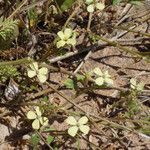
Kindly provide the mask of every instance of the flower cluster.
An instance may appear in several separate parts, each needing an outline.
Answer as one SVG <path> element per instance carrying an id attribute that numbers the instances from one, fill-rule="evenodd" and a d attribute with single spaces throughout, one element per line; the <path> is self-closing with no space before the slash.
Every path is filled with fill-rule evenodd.
<path id="1" fill-rule="evenodd" d="M 97 0 L 95 0 L 95 3 L 94 0 L 86 0 L 86 4 L 89 5 L 87 7 L 87 11 L 91 13 L 94 12 L 95 9 L 102 10 L 106 7 L 105 6 L 103 3 L 97 2 Z"/>
<path id="2" fill-rule="evenodd" d="M 35 111 L 29 111 L 27 114 L 27 118 L 35 121 L 32 122 L 32 128 L 37 130 L 40 129 L 41 124 L 43 126 L 49 125 L 48 124 L 48 118 L 46 117 L 42 117 L 42 113 L 39 107 L 37 106 L 35 109 Z"/>
<path id="3" fill-rule="evenodd" d="M 144 86 L 145 84 L 141 82 L 139 83 L 137 83 L 137 80 L 133 78 L 131 79 L 130 80 L 130 85 L 131 89 L 136 90 L 134 91 L 141 92 L 144 88 Z"/>
<path id="4" fill-rule="evenodd" d="M 59 38 L 59 39 L 56 44 L 57 48 L 58 48 L 62 47 L 66 45 L 70 45 L 74 46 L 76 43 L 76 34 L 73 30 L 69 28 L 65 28 L 64 31 L 59 31 L 57 34 Z"/>
<path id="5" fill-rule="evenodd" d="M 88 121 L 88 118 L 85 116 L 81 117 L 78 121 L 72 116 L 70 116 L 66 119 L 66 123 L 72 126 L 68 129 L 68 134 L 73 137 L 76 136 L 76 135 L 78 131 L 79 130 L 86 135 L 87 134 L 88 134 L 90 129 L 88 125 L 86 125 Z"/>
<path id="6" fill-rule="evenodd" d="M 99 68 L 95 68 L 93 71 L 93 72 L 96 76 L 95 83 L 100 86 L 105 85 L 112 85 L 113 84 L 113 80 L 112 80 L 110 75 L 109 74 L 107 70 L 103 73 Z"/>
<path id="7" fill-rule="evenodd" d="M 41 83 L 44 83 L 47 79 L 48 69 L 45 67 L 43 67 L 39 69 L 39 67 L 37 62 L 33 62 L 33 63 L 29 65 L 31 67 L 27 69 L 27 71 L 28 77 L 32 78 L 36 76 L 37 76 L 37 77 Z"/>

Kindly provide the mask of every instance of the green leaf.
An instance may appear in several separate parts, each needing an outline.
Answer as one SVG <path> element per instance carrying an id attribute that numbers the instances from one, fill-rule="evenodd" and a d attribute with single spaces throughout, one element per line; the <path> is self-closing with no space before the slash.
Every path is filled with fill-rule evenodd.
<path id="1" fill-rule="evenodd" d="M 32 135 L 30 140 L 32 145 L 35 146 L 37 146 L 40 140 L 40 136 L 39 138 L 38 134 L 34 134 Z"/>
<path id="2" fill-rule="evenodd" d="M 49 128 L 45 128 L 44 131 L 47 132 L 56 130 L 57 129 L 51 127 Z"/>
<path id="3" fill-rule="evenodd" d="M 85 78 L 85 76 L 78 74 L 77 73 L 76 77 L 78 81 L 83 81 Z"/>
<path id="4" fill-rule="evenodd" d="M 68 10 L 72 5 L 75 1 L 76 0 L 55 0 L 58 5 L 62 11 Z"/>
<path id="5" fill-rule="evenodd" d="M 64 81 L 64 85 L 69 89 L 75 89 L 76 83 L 74 82 L 75 81 L 69 78 Z"/>
<path id="6" fill-rule="evenodd" d="M 138 6 L 142 4 L 143 3 L 139 0 L 130 0 L 130 3 L 134 5 L 138 5 Z"/>
<path id="7" fill-rule="evenodd" d="M 119 4 L 122 0 L 113 0 L 113 5 Z"/>
<path id="8" fill-rule="evenodd" d="M 46 140 L 49 145 L 54 139 L 54 137 L 50 135 L 49 134 Z"/>

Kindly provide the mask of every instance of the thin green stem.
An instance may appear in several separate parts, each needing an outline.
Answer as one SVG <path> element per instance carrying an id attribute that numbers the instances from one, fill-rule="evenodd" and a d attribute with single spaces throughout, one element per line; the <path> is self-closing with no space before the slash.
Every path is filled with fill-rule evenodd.
<path id="1" fill-rule="evenodd" d="M 27 64 L 33 62 L 33 60 L 29 58 L 22 58 L 24 59 L 20 59 L 12 61 L 8 61 L 0 62 L 0 66 L 11 65 L 16 65 Z"/>

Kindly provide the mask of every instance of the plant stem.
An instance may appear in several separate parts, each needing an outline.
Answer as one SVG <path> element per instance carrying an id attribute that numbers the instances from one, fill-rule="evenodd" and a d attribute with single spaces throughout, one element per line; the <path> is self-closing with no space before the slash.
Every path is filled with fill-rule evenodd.
<path id="1" fill-rule="evenodd" d="M 33 62 L 33 60 L 29 58 L 22 58 L 24 59 L 20 59 L 12 61 L 8 61 L 0 62 L 0 66 L 11 65 L 16 65 L 27 64 Z"/>

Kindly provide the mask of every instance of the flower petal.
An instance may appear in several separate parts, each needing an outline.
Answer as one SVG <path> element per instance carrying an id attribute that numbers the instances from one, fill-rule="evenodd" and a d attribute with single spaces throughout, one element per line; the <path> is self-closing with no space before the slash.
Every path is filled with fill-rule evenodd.
<path id="1" fill-rule="evenodd" d="M 30 119 L 36 119 L 37 116 L 34 111 L 29 111 L 27 114 L 27 118 Z"/>
<path id="2" fill-rule="evenodd" d="M 56 44 L 57 48 L 63 47 L 66 43 L 66 41 L 62 40 L 58 41 Z"/>
<path id="3" fill-rule="evenodd" d="M 38 119 L 35 119 L 32 124 L 32 128 L 38 130 L 40 127 L 40 123 Z"/>
<path id="4" fill-rule="evenodd" d="M 95 83 L 100 86 L 104 84 L 104 79 L 101 77 L 97 77 L 99 78 L 95 79 Z"/>
<path id="5" fill-rule="evenodd" d="M 38 73 L 43 75 L 47 75 L 48 73 L 48 69 L 45 67 L 43 67 L 39 69 Z"/>
<path id="6" fill-rule="evenodd" d="M 59 31 L 57 34 L 61 40 L 64 40 L 64 35 L 63 31 Z"/>
<path id="7" fill-rule="evenodd" d="M 110 78 L 111 77 L 108 72 L 108 70 L 106 70 L 103 75 L 104 75 L 104 78 Z"/>
<path id="8" fill-rule="evenodd" d="M 105 6 L 103 3 L 97 3 L 96 6 L 97 9 L 102 10 L 106 7 Z"/>
<path id="9" fill-rule="evenodd" d="M 130 80 L 131 85 L 136 86 L 137 84 L 137 80 L 133 78 L 131 79 Z"/>
<path id="10" fill-rule="evenodd" d="M 66 120 L 66 123 L 70 125 L 77 125 L 77 121 L 76 120 L 73 116 L 69 116 Z"/>
<path id="11" fill-rule="evenodd" d="M 90 4 L 93 3 L 93 0 L 86 0 L 86 4 Z"/>
<path id="12" fill-rule="evenodd" d="M 74 46 L 76 43 L 76 39 L 75 38 L 71 38 L 69 39 L 68 39 L 66 43 Z"/>
<path id="13" fill-rule="evenodd" d="M 89 126 L 85 125 L 80 125 L 82 126 L 79 126 L 80 131 L 84 133 L 85 135 L 88 134 L 90 129 Z"/>
<path id="14" fill-rule="evenodd" d="M 141 82 L 141 83 L 138 84 L 136 89 L 138 90 L 136 91 L 142 91 L 144 88 L 145 84 Z"/>
<path id="15" fill-rule="evenodd" d="M 36 62 L 32 62 L 34 63 L 30 64 L 30 68 L 33 70 L 37 71 L 38 69 L 38 63 Z"/>
<path id="16" fill-rule="evenodd" d="M 92 4 L 87 7 L 87 11 L 91 13 L 94 12 L 94 5 Z"/>
<path id="17" fill-rule="evenodd" d="M 47 117 L 42 117 L 40 118 L 39 119 L 40 123 L 42 123 L 40 124 L 44 126 L 48 125 L 48 121 L 49 121 Z"/>
<path id="18" fill-rule="evenodd" d="M 65 40 L 69 39 L 72 35 L 73 34 L 73 30 L 69 28 L 67 28 L 64 30 L 64 34 L 65 38 L 64 36 Z"/>
<path id="19" fill-rule="evenodd" d="M 105 78 L 105 81 L 104 82 L 109 85 L 113 85 L 113 80 L 110 78 Z"/>
<path id="20" fill-rule="evenodd" d="M 28 69 L 27 72 L 29 78 L 32 78 L 36 76 L 36 72 L 37 71 Z"/>
<path id="21" fill-rule="evenodd" d="M 41 74 L 37 75 L 37 76 L 39 80 L 41 84 L 42 83 L 46 82 L 47 78 L 47 76 L 46 75 L 42 75 Z"/>
<path id="22" fill-rule="evenodd" d="M 84 116 L 80 118 L 78 122 L 80 127 L 81 124 L 82 125 L 86 124 L 88 122 L 88 118 L 85 116 Z"/>
<path id="23" fill-rule="evenodd" d="M 78 128 L 77 126 L 73 126 L 68 129 L 68 134 L 73 137 L 77 134 Z"/>
<path id="24" fill-rule="evenodd" d="M 36 113 L 38 116 L 39 118 L 42 114 L 40 108 L 37 106 L 35 109 Z"/>
<path id="25" fill-rule="evenodd" d="M 102 70 L 101 72 L 100 68 L 96 67 L 93 71 L 96 75 L 101 76 L 103 75 Z"/>

